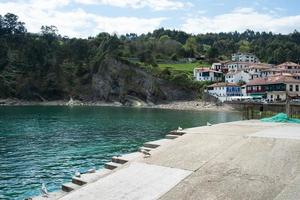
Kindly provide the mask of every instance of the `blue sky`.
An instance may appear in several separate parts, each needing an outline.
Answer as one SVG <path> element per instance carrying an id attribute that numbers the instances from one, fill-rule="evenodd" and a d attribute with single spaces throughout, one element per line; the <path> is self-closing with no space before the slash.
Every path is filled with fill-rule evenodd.
<path id="1" fill-rule="evenodd" d="M 149 32 L 161 27 L 180 30 L 195 34 L 199 33 L 216 32 L 243 31 L 247 29 L 251 29 L 257 31 L 271 31 L 284 34 L 289 33 L 296 29 L 300 31 L 300 1 L 296 0 L 255 0 L 251 1 L 241 0 L 189 0 L 185 1 L 181 0 L 0 0 L 0 14 L 3 15 L 8 12 L 16 13 L 26 24 L 28 31 L 35 32 L 39 32 L 42 25 L 56 25 L 60 34 L 72 37 L 84 37 L 93 36 L 102 31 L 112 33 L 123 34 L 133 32 L 140 34 Z"/>

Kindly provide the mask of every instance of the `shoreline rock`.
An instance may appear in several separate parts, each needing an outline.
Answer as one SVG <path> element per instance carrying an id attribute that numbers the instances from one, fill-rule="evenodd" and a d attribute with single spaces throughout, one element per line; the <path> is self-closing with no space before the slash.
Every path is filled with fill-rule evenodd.
<path id="1" fill-rule="evenodd" d="M 15 99 L 0 99 L 0 106 L 72 106 L 70 107 L 77 106 L 100 106 L 123 107 L 130 107 L 147 108 L 162 109 L 175 110 L 198 111 L 236 111 L 231 106 L 225 105 L 219 106 L 212 103 L 201 101 L 195 101 L 197 100 L 189 101 L 177 101 L 167 102 L 156 104 L 137 101 L 132 101 L 131 103 L 127 103 L 123 104 L 119 102 L 107 102 L 101 101 L 87 102 L 83 102 L 78 100 L 74 100 L 66 101 L 65 100 L 49 101 L 37 102 L 39 101 L 26 101 Z"/>

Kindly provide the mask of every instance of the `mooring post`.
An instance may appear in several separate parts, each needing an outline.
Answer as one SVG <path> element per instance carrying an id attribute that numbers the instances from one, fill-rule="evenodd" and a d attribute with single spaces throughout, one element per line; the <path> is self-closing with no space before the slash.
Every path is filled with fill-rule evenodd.
<path id="1" fill-rule="evenodd" d="M 289 97 L 288 93 L 286 93 L 286 105 L 285 103 L 286 114 L 288 117 L 292 117 L 290 115 L 290 95 Z"/>

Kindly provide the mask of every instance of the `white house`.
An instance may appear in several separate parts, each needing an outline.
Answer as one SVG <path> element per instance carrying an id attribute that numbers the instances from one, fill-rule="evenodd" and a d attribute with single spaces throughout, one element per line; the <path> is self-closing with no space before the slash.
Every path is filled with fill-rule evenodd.
<path id="1" fill-rule="evenodd" d="M 223 65 L 224 64 L 218 63 L 213 63 L 211 69 L 217 71 L 222 71 Z"/>
<path id="2" fill-rule="evenodd" d="M 236 54 L 232 54 L 232 61 L 241 62 L 255 63 L 259 63 L 259 59 L 253 54 L 249 53 L 234 53 Z"/>
<path id="3" fill-rule="evenodd" d="M 238 84 L 234 83 L 229 83 L 224 82 L 220 83 L 216 83 L 211 85 L 207 87 L 207 92 L 212 95 L 216 97 L 221 101 L 223 102 L 231 99 L 230 98 L 230 97 L 235 96 L 242 96 L 241 88 Z"/>
<path id="4" fill-rule="evenodd" d="M 222 81 L 223 73 L 218 71 L 213 70 L 205 68 L 195 68 L 194 71 L 194 76 L 197 81 L 211 81 L 215 82 Z"/>
<path id="5" fill-rule="evenodd" d="M 232 71 L 243 70 L 247 69 L 251 64 L 252 63 L 246 62 L 228 62 L 226 65 L 226 66 L 228 69 L 228 71 Z"/>
<path id="6" fill-rule="evenodd" d="M 232 71 L 228 72 L 225 76 L 225 82 L 234 83 L 245 82 L 245 83 L 249 82 L 250 78 L 251 80 L 251 75 L 247 72 L 243 70 L 239 70 L 241 71 Z"/>
<path id="7" fill-rule="evenodd" d="M 265 69 L 261 70 L 260 75 L 261 78 L 264 78 L 280 74 L 284 73 L 283 72 L 283 70 L 274 68 L 269 68 L 271 69 Z"/>
<path id="8" fill-rule="evenodd" d="M 266 74 L 265 71 L 272 69 L 272 65 L 264 63 L 259 63 L 251 65 L 246 69 L 247 71 L 251 76 L 251 80 L 255 79 L 256 78 L 261 78 L 264 71 L 264 74 Z"/>

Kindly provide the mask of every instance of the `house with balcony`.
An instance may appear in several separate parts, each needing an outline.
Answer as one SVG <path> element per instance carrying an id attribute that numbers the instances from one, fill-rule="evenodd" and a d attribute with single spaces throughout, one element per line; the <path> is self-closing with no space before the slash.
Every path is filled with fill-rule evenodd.
<path id="1" fill-rule="evenodd" d="M 300 95 L 300 80 L 295 79 L 292 75 L 283 75 L 279 74 L 281 75 L 277 75 L 264 78 L 259 78 L 252 80 L 248 83 L 247 84 L 246 91 L 248 95 L 253 96 L 260 96 L 270 102 L 283 101 L 287 100 L 286 99 L 287 95 L 295 97 Z"/>
<path id="2" fill-rule="evenodd" d="M 237 96 L 242 96 L 241 88 L 238 84 L 234 83 L 222 82 L 220 83 L 216 83 L 208 86 L 207 88 L 207 92 L 211 95 L 216 97 L 222 102 L 230 100 L 230 97 Z"/>
<path id="3" fill-rule="evenodd" d="M 207 68 L 195 68 L 194 71 L 194 76 L 197 81 L 207 81 L 218 82 L 222 81 L 223 77 L 223 73 L 219 71 L 212 70 Z"/>

